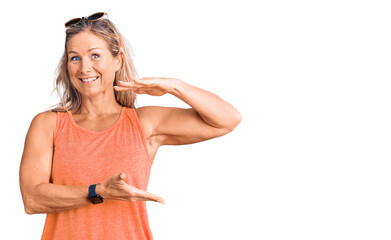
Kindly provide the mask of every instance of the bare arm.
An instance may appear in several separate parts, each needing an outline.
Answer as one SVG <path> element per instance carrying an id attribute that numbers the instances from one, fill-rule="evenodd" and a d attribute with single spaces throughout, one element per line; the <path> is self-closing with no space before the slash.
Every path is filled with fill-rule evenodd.
<path id="1" fill-rule="evenodd" d="M 43 213 L 52 213 L 77 208 L 89 204 L 88 195 L 88 186 L 69 186 L 54 184 L 50 183 L 53 152 L 53 134 L 56 122 L 56 114 L 48 111 L 36 115 L 32 121 L 26 137 L 20 168 L 20 185 L 25 211 L 28 214 Z M 96 192 L 104 198 L 129 201 L 148 200 L 163 202 L 161 198 L 128 185 L 124 181 L 126 175 L 117 174 L 109 179 L 104 183 L 97 186 Z"/>
<path id="2" fill-rule="evenodd" d="M 232 131 L 241 121 L 241 114 L 229 103 L 225 101 L 213 93 L 188 84 L 175 78 L 173 88 L 170 93 L 185 102 L 193 108 L 188 109 L 170 108 L 161 108 L 161 115 L 160 123 L 156 125 L 154 133 L 158 142 L 162 145 L 183 144 L 198 142 L 210 139 L 224 135 Z"/>
<path id="3" fill-rule="evenodd" d="M 185 109 L 181 108 L 169 107 L 149 106 L 138 108 L 137 113 L 141 122 L 143 122 L 143 127 L 144 135 L 151 144 L 162 145 L 178 145 L 194 143 L 206 140 L 227 134 L 235 128 L 241 121 L 241 114 L 230 104 L 211 92 L 190 85 L 178 79 L 172 78 L 152 78 L 146 77 L 134 82 L 119 82 L 119 86 L 113 87 L 117 91 L 133 91 L 140 94 L 147 94 L 155 96 L 160 96 L 164 94 L 169 93 L 175 96 L 188 104 L 192 108 Z"/>
<path id="4" fill-rule="evenodd" d="M 192 109 L 201 117 L 202 121 L 215 129 L 225 130 L 225 134 L 231 131 L 240 123 L 242 117 L 238 110 L 237 110 L 229 103 L 225 101 L 215 94 L 206 90 L 190 85 L 178 79 L 175 79 L 175 83 L 173 88 L 170 93 L 185 102 L 192 107 Z"/>
<path id="5" fill-rule="evenodd" d="M 78 207 L 88 204 L 89 202 L 87 198 L 88 194 L 88 186 L 63 186 L 50 183 L 51 170 L 52 166 L 53 148 L 53 133 L 56 122 L 56 113 L 48 112 L 44 112 L 35 116 L 32 121 L 26 136 L 20 168 L 20 186 L 25 209 L 25 212 L 29 214 L 40 213 L 48 213 L 60 211 Z"/>

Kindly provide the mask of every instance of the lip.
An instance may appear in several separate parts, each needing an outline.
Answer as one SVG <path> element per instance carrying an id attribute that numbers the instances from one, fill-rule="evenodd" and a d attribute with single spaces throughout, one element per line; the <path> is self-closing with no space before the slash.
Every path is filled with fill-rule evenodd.
<path id="1" fill-rule="evenodd" d="M 84 84 L 90 84 L 95 82 L 101 78 L 98 76 L 93 76 L 91 77 L 87 77 L 77 78 Z M 98 78 L 96 80 L 89 82 L 84 82 L 80 79 L 88 79 L 89 78 Z"/>

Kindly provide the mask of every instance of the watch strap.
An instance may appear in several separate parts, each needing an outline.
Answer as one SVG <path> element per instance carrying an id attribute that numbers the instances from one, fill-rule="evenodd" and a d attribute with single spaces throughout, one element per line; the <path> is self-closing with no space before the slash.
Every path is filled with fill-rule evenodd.
<path id="1" fill-rule="evenodd" d="M 103 198 L 99 195 L 96 192 L 96 185 L 99 185 L 99 183 L 97 184 L 93 184 L 89 186 L 89 192 L 88 199 L 92 202 L 90 203 L 97 204 L 101 203 L 103 202 Z"/>
<path id="2" fill-rule="evenodd" d="M 89 194 L 88 198 L 96 197 L 97 193 L 96 195 L 96 185 L 99 185 L 99 183 L 97 184 L 93 184 L 89 186 Z"/>

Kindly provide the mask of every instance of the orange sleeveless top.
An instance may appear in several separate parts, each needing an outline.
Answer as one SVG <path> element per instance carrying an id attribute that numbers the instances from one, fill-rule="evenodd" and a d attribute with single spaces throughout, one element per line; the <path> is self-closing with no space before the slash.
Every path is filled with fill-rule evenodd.
<path id="1" fill-rule="evenodd" d="M 115 124 L 103 131 L 96 132 L 80 127 L 74 120 L 71 112 L 57 112 L 57 123 L 54 138 L 54 151 L 51 181 L 55 184 L 79 186 L 86 186 L 97 183 L 102 183 L 112 176 L 121 172 L 126 172 L 126 183 L 146 191 L 149 179 L 152 162 L 148 154 L 146 142 L 136 113 L 134 109 L 123 107 L 119 118 Z M 154 239 L 150 230 L 145 201 L 130 202 L 104 199 L 103 203 L 95 205 L 91 204 L 70 210 L 47 214 L 41 239 L 48 240 L 78 240 L 83 239 L 103 240 L 114 239 L 118 240 L 143 239 Z M 86 198 L 89 191 L 86 190 Z"/>

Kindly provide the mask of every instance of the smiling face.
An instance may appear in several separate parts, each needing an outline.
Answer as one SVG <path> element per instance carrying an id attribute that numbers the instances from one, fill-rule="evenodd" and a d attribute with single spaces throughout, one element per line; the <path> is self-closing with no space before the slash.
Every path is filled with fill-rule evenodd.
<path id="1" fill-rule="evenodd" d="M 108 44 L 105 40 L 88 31 L 84 31 L 73 36 L 67 43 L 68 67 L 69 76 L 73 86 L 83 95 L 88 96 L 92 96 L 109 90 L 109 91 L 113 92 L 113 83 L 115 76 L 115 72 L 119 70 L 121 62 L 119 56 L 113 57 L 112 53 L 109 51 Z"/>

